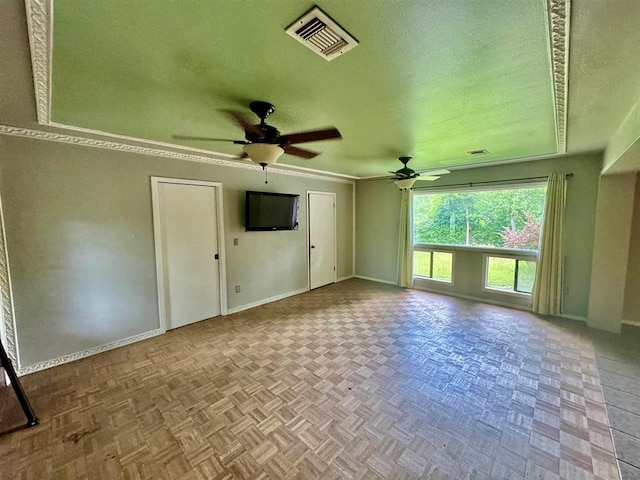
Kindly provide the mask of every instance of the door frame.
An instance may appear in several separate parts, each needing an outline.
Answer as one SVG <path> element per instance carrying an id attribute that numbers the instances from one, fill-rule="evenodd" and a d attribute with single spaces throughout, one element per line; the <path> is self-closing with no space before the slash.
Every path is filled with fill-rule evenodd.
<path id="1" fill-rule="evenodd" d="M 307 291 L 311 291 L 311 281 L 310 274 L 311 276 L 310 253 L 310 216 L 311 212 L 310 205 L 310 199 L 309 201 L 310 194 L 316 194 L 332 196 L 333 197 L 334 211 L 334 240 L 334 283 L 337 282 L 337 205 L 336 193 L 333 192 L 306 190 L 306 195 L 307 213 L 306 218 L 307 222 L 306 229 L 306 248 L 307 270 Z"/>
<path id="2" fill-rule="evenodd" d="M 159 195 L 159 184 L 164 183 L 198 186 L 214 187 L 216 193 L 217 213 L 217 228 L 219 263 L 219 289 L 221 316 L 227 315 L 226 269 L 225 260 L 225 243 L 223 209 L 223 184 L 219 182 L 214 182 L 151 176 L 151 185 L 153 216 L 154 243 L 156 268 L 159 314 L 159 326 L 163 333 L 167 331 L 167 320 L 165 286 L 165 268 L 162 254 L 164 245 L 162 243 Z"/>

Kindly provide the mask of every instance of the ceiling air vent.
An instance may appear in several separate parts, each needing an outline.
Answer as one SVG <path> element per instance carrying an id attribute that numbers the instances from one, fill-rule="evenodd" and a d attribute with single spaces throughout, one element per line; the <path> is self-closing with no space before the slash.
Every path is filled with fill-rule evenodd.
<path id="1" fill-rule="evenodd" d="M 480 156 L 487 155 L 490 153 L 485 149 L 479 149 L 477 150 L 473 150 L 468 152 L 470 155 L 475 156 Z"/>
<path id="2" fill-rule="evenodd" d="M 358 41 L 354 38 L 318 7 L 316 6 L 297 20 L 286 29 L 286 33 L 328 61 L 329 61 L 345 53 L 358 45 Z"/>

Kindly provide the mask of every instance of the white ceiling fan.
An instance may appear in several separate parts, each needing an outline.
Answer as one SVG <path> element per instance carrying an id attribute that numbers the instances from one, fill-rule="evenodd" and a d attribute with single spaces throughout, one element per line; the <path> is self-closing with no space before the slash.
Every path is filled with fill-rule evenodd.
<path id="1" fill-rule="evenodd" d="M 410 168 L 407 164 L 413 158 L 409 156 L 404 156 L 397 159 L 403 164 L 403 168 L 396 171 L 391 171 L 390 173 L 394 174 L 395 184 L 401 189 L 410 189 L 420 176 L 420 180 L 433 181 L 439 179 L 441 175 L 450 173 L 450 171 L 446 169 L 416 171 Z"/>

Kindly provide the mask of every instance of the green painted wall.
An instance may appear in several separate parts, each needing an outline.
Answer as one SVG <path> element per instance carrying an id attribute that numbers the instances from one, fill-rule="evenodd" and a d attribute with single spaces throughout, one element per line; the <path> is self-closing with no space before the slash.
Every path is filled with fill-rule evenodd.
<path id="1" fill-rule="evenodd" d="M 640 323 L 640 295 L 637 294 L 640 292 L 640 196 L 640 173 L 636 177 L 636 183 L 633 212 L 631 234 L 627 266 L 627 270 L 623 316 L 623 320 Z"/>
<path id="2" fill-rule="evenodd" d="M 159 176 L 223 182 L 224 186 L 224 212 L 226 260 L 229 308 L 246 305 L 307 287 L 306 232 L 306 190 L 331 191 L 337 194 L 338 278 L 352 275 L 353 264 L 353 185 L 272 173 L 266 186 L 262 171 L 233 168 L 0 135 L 0 182 L 13 289 L 21 365 L 27 366 L 84 350 L 158 328 L 158 317 L 150 177 Z M 301 194 L 299 230 L 278 232 L 245 232 L 243 224 L 244 191 L 249 189 Z M 234 293 L 233 285 L 241 285 L 241 293 Z M 239 246 L 233 246 L 233 238 L 239 238 Z"/>
<path id="3" fill-rule="evenodd" d="M 554 172 L 571 172 L 575 175 L 569 179 L 567 197 L 565 252 L 565 292 L 563 301 L 565 314 L 583 318 L 587 316 L 594 232 L 594 219 L 598 188 L 599 173 L 602 163 L 602 154 L 584 154 L 569 157 L 455 171 L 430 184 L 440 185 L 541 176 Z M 356 274 L 393 283 L 397 282 L 397 241 L 399 220 L 400 194 L 396 186 L 386 180 L 364 180 L 357 183 L 357 201 Z M 509 295 L 495 294 L 481 291 L 482 253 L 468 250 L 456 256 L 454 287 L 438 285 L 440 291 L 516 305 L 525 306 L 529 303 Z M 419 182 L 415 186 L 424 186 L 427 182 Z"/>

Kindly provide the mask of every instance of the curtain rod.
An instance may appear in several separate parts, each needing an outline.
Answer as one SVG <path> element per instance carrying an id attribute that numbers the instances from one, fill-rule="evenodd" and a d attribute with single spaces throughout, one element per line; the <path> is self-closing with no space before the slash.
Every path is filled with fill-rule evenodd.
<path id="1" fill-rule="evenodd" d="M 470 182 L 454 184 L 441 185 L 437 185 L 418 187 L 413 187 L 412 190 L 431 189 L 436 188 L 440 188 L 460 186 L 465 186 L 472 187 L 476 185 L 491 184 L 500 183 L 521 181 L 530 180 L 537 180 L 548 179 L 548 176 L 538 176 L 536 177 L 528 177 L 512 179 L 498 180 L 488 181 L 474 182 Z M 564 177 L 572 177 L 574 173 L 566 173 Z"/>

